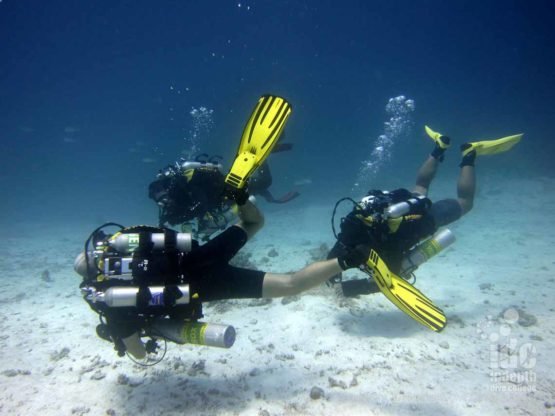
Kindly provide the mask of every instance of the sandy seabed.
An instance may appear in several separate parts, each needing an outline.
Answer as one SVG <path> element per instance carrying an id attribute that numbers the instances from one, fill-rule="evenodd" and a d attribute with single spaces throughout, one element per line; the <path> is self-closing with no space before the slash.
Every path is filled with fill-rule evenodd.
<path id="1" fill-rule="evenodd" d="M 237 331 L 237 341 L 230 350 L 168 343 L 166 359 L 149 369 L 117 356 L 111 345 L 95 336 L 97 317 L 81 299 L 72 264 L 90 230 L 84 227 L 38 228 L 8 235 L 1 242 L 0 275 L 3 283 L 0 298 L 0 415 L 378 415 L 555 415 L 555 303 L 555 178 L 503 182 L 485 182 L 473 212 L 451 227 L 458 242 L 418 270 L 416 286 L 445 310 L 450 323 L 442 333 L 434 333 L 411 320 L 380 294 L 347 299 L 324 286 L 297 297 L 269 300 L 234 300 L 204 305 L 205 322 L 233 324 Z M 297 270 L 324 253 L 323 244 L 333 244 L 329 223 L 332 206 L 302 207 L 292 204 L 271 212 L 264 230 L 242 250 L 258 268 L 276 273 Z"/>

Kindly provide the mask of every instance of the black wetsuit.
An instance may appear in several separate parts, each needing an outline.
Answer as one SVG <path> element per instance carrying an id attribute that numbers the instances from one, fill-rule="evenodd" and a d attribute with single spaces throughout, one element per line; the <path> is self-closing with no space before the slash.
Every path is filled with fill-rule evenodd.
<path id="1" fill-rule="evenodd" d="M 195 169 L 193 174 L 189 177 L 182 174 L 157 179 L 149 185 L 149 197 L 157 202 L 164 201 L 159 214 L 159 221 L 160 225 L 166 224 L 175 225 L 199 218 L 209 212 L 217 212 L 225 210 L 228 204 L 221 198 L 224 188 L 224 176 L 218 169 Z"/>
<path id="2" fill-rule="evenodd" d="M 201 302 L 229 299 L 252 298 L 262 298 L 262 288 L 265 272 L 232 266 L 228 263 L 243 246 L 247 240 L 247 234 L 243 229 L 237 226 L 232 226 L 202 246 L 194 241 L 192 251 L 186 255 L 180 266 L 184 271 L 191 295 L 198 294 L 198 299 L 188 305 L 178 305 L 171 307 L 148 307 L 146 315 L 168 315 L 173 318 L 178 319 L 190 318 L 197 307 L 199 311 Z M 126 338 L 142 328 L 144 320 L 143 314 L 135 307 L 113 308 L 104 307 L 102 311 L 108 325 L 109 335 L 114 339 Z M 91 305 L 95 311 L 99 308 L 99 304 Z"/>
<path id="3" fill-rule="evenodd" d="M 214 238 L 203 245 L 195 248 L 187 256 L 185 267 L 190 276 L 190 293 L 198 293 L 200 301 L 210 301 L 226 299 L 253 298 L 262 298 L 262 285 L 265 272 L 232 266 L 228 263 L 244 245 L 247 240 L 247 234 L 243 229 L 237 226 L 231 226 Z"/>

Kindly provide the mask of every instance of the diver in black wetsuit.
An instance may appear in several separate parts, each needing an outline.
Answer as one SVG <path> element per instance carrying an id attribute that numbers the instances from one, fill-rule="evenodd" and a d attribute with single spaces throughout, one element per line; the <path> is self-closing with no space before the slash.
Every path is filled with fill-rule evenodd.
<path id="1" fill-rule="evenodd" d="M 215 232 L 223 229 L 236 218 L 236 208 L 233 203 L 223 197 L 224 181 L 225 176 L 222 172 L 221 158 L 215 157 L 210 158 L 206 155 L 201 155 L 194 161 L 187 161 L 183 160 L 167 167 L 158 174 L 157 179 L 149 185 L 149 197 L 159 205 L 159 225 L 181 225 L 183 231 L 190 231 L 195 224 L 196 232 L 206 239 Z M 284 203 L 289 202 L 299 196 L 299 192 L 290 192 L 276 199 L 269 190 L 273 180 L 268 163 L 264 162 L 250 179 L 249 184 L 249 193 L 253 195 L 259 195 L 271 203 Z M 273 153 L 292 149 L 292 145 L 287 143 L 279 144 L 274 148 Z"/>
<path id="2" fill-rule="evenodd" d="M 340 256 L 348 250 L 359 245 L 364 245 L 374 249 L 394 273 L 408 279 L 415 268 L 403 271 L 409 251 L 423 240 L 429 238 L 440 228 L 457 220 L 473 208 L 476 184 L 474 163 L 476 156 L 495 154 L 507 151 L 520 141 L 523 134 L 505 137 L 501 139 L 466 143 L 461 146 L 462 159 L 459 165 L 461 169 L 457 185 L 457 198 L 440 200 L 432 203 L 426 196 L 446 151 L 450 145 L 450 138 L 434 131 L 425 125 L 426 134 L 436 143 L 434 149 L 418 171 L 415 187 L 412 192 L 405 189 L 400 189 L 390 192 L 372 190 L 342 221 L 338 240 L 329 253 L 328 258 Z M 330 284 L 340 283 L 343 295 L 353 296 L 378 292 L 379 288 L 373 279 L 360 279 L 343 281 L 340 274 L 330 280 Z M 400 215 L 386 215 L 390 206 L 407 202 L 407 212 Z"/>
<path id="3" fill-rule="evenodd" d="M 169 316 L 170 320 L 184 321 L 195 321 L 202 316 L 201 302 L 228 299 L 253 298 L 269 298 L 295 295 L 327 281 L 341 271 L 363 264 L 369 253 L 356 250 L 348 251 L 337 258 L 313 263 L 294 273 L 284 274 L 269 273 L 232 266 L 229 262 L 249 239 L 261 229 L 264 223 L 264 216 L 253 203 L 254 196 L 238 202 L 238 223 L 229 227 L 213 239 L 202 245 L 195 241 L 185 240 L 173 230 L 139 226 L 121 230 L 112 236 L 98 233 L 98 229 L 92 234 L 87 243 L 92 239 L 95 249 L 94 253 L 87 249 L 76 258 L 74 269 L 84 278 L 81 288 L 88 305 L 102 317 L 97 333 L 104 339 L 114 342 L 120 355 L 126 351 L 136 358 L 143 359 L 148 351 L 141 339 L 141 333 L 154 318 Z M 118 297 L 107 297 L 110 288 L 136 290 L 125 298 L 125 304 L 118 304 Z M 163 302 L 153 295 L 154 287 L 163 287 Z M 182 289 L 186 284 L 187 302 L 181 304 L 180 300 L 184 295 Z M 164 235 L 165 245 L 160 245 L 157 239 Z M 123 235 L 125 245 L 119 242 Z"/>

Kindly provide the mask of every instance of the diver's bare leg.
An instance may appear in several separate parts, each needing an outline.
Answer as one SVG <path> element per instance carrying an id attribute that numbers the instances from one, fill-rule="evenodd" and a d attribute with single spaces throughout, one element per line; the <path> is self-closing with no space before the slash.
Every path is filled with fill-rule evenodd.
<path id="1" fill-rule="evenodd" d="M 457 185 L 457 190 L 458 200 L 462 210 L 462 216 L 472 209 L 475 195 L 476 185 L 476 180 L 474 162 L 475 162 L 476 152 L 471 152 L 463 157 L 460 165 L 461 169 Z"/>
<path id="2" fill-rule="evenodd" d="M 462 210 L 462 216 L 468 212 L 472 209 L 475 193 L 476 183 L 475 170 L 474 166 L 462 166 L 457 185 L 457 190 L 458 200 Z"/>
<path id="3" fill-rule="evenodd" d="M 430 155 L 427 159 L 422 165 L 418 171 L 416 179 L 416 184 L 413 191 L 422 195 L 426 196 L 428 192 L 430 185 L 434 178 L 437 172 L 440 162 L 439 160 L 434 157 Z"/>
<path id="4" fill-rule="evenodd" d="M 422 195 L 427 196 L 431 183 L 435 177 L 440 163 L 444 160 L 444 154 L 450 143 L 450 138 L 442 135 L 440 137 L 434 140 L 436 144 L 432 152 L 420 168 L 417 174 L 416 183 L 413 192 L 418 193 Z"/>

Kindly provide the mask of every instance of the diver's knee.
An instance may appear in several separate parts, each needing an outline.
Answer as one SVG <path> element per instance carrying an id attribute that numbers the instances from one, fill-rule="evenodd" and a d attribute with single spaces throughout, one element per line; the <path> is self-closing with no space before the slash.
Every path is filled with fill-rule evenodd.
<path id="1" fill-rule="evenodd" d="M 474 204 L 473 200 L 465 199 L 459 199 L 459 203 L 461 208 L 461 216 L 465 215 L 466 214 L 472 210 Z"/>

